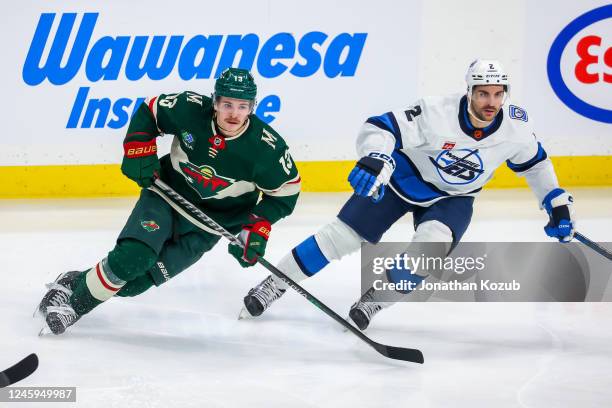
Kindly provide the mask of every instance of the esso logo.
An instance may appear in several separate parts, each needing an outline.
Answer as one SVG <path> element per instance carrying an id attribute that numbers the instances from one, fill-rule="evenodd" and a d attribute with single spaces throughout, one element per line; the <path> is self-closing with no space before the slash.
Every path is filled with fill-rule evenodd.
<path id="1" fill-rule="evenodd" d="M 564 104 L 577 113 L 590 119 L 606 123 L 612 123 L 612 4 L 589 11 L 568 24 L 557 36 L 550 49 L 547 62 L 547 72 L 550 83 L 555 93 Z"/>

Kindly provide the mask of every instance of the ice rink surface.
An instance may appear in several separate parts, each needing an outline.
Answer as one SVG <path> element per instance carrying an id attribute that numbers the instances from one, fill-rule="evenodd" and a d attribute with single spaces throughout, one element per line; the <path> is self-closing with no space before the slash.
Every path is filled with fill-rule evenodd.
<path id="1" fill-rule="evenodd" d="M 0 200 L 0 249 L 2 265 L 0 291 L 0 370 L 35 351 L 41 360 L 39 370 L 19 385 L 28 386 L 77 386 L 77 404 L 4 403 L 0 406 L 130 407 L 355 407 L 611 407 L 612 403 L 612 303 L 403 303 L 379 313 L 367 334 L 377 342 L 421 349 L 425 356 L 425 365 L 398 362 L 382 357 L 291 290 L 258 320 L 237 321 L 243 295 L 268 274 L 261 266 L 243 270 L 227 253 L 223 240 L 191 268 L 160 288 L 153 288 L 139 297 L 111 299 L 83 318 L 63 336 L 36 337 L 42 323 L 31 316 L 44 291 L 44 283 L 51 281 L 62 271 L 88 268 L 107 255 L 136 198 L 73 200 Z M 546 241 L 542 228 L 547 219 L 528 190 L 485 191 L 477 200 L 473 221 L 465 236 L 466 241 Z M 294 215 L 274 226 L 266 257 L 273 262 L 335 216 L 348 194 L 303 194 Z M 354 255 L 332 264 L 303 286 L 343 316 L 360 293 L 359 256 Z M 606 242 L 612 239 L 612 189 L 573 189 L 578 229 L 593 240 Z M 395 225 L 383 238 L 387 241 L 408 241 L 413 233 L 410 215 Z"/>

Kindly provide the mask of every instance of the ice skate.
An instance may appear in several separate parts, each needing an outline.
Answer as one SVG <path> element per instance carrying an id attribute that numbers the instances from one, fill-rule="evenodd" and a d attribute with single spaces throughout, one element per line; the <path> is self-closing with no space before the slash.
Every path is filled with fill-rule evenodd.
<path id="1" fill-rule="evenodd" d="M 74 310 L 70 303 L 67 303 L 59 306 L 50 306 L 47 308 L 46 321 L 47 327 L 41 330 L 40 335 L 50 333 L 57 335 L 64 333 L 68 327 L 72 325 L 81 317 Z"/>
<path id="2" fill-rule="evenodd" d="M 250 290 L 244 298 L 244 306 L 240 312 L 239 319 L 249 318 L 259 316 L 275 301 L 281 297 L 285 293 L 286 289 L 280 289 L 276 284 L 271 274 L 258 285 Z"/>
<path id="3" fill-rule="evenodd" d="M 46 285 L 48 290 L 41 301 L 34 314 L 39 313 L 46 319 L 48 307 L 53 306 L 60 306 L 69 302 L 70 297 L 72 294 L 73 284 L 76 278 L 81 272 L 77 271 L 71 271 L 60 274 L 55 281 Z"/>
<path id="4" fill-rule="evenodd" d="M 364 293 L 358 301 L 351 306 L 349 313 L 350 318 L 357 326 L 362 331 L 366 330 L 374 316 L 383 309 L 391 305 L 389 302 L 377 302 L 373 300 L 374 287 Z"/>

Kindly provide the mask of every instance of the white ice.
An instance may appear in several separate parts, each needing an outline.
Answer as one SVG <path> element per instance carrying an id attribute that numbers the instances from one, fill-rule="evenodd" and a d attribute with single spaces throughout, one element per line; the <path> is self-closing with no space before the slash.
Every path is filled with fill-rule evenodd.
<path id="1" fill-rule="evenodd" d="M 87 268 L 107 255 L 136 198 L 75 200 L 0 200 L 0 370 L 35 351 L 41 360 L 39 370 L 19 385 L 28 386 L 77 386 L 77 407 L 393 407 L 612 407 L 612 303 L 405 303 L 381 312 L 367 334 L 378 342 L 422 349 L 426 361 L 424 366 L 385 359 L 338 325 L 296 293 L 290 292 L 258 320 L 237 321 L 243 295 L 268 274 L 261 266 L 243 270 L 226 252 L 226 243 L 221 243 L 191 268 L 161 288 L 153 288 L 139 297 L 110 299 L 61 336 L 36 337 L 41 323 L 31 315 L 44 292 L 44 285 L 62 271 Z M 546 219 L 528 190 L 485 191 L 477 201 L 473 221 L 464 239 L 470 241 L 545 241 L 542 226 Z M 266 256 L 273 262 L 335 216 L 348 194 L 303 194 L 295 214 L 274 227 Z M 303 286 L 344 316 L 360 291 L 359 258 L 356 254 L 333 264 Z M 612 189 L 573 189 L 579 230 L 596 241 L 610 242 L 612 227 Z M 408 240 L 412 234 L 411 217 L 406 216 L 383 237 L 388 241 Z M 33 405 L 28 406 L 76 406 L 72 404 Z"/>

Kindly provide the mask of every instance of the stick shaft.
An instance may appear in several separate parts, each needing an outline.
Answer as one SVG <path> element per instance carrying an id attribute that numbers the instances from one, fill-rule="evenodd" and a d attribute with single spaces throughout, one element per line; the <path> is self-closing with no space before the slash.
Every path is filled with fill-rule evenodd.
<path id="1" fill-rule="evenodd" d="M 375 349 L 380 353 L 388 357 L 401 360 L 414 362 L 423 363 L 423 356 L 421 351 L 414 349 L 395 347 L 380 344 L 372 340 L 341 317 L 335 312 L 287 276 L 281 271 L 262 257 L 258 257 L 258 263 L 286 283 L 311 303 L 352 333 Z M 243 243 L 235 236 L 229 232 L 202 211 L 179 194 L 161 180 L 156 179 L 154 185 L 148 188 L 157 194 L 169 204 L 169 205 L 195 225 L 209 232 L 213 231 L 229 240 L 232 243 L 244 247 Z"/>

